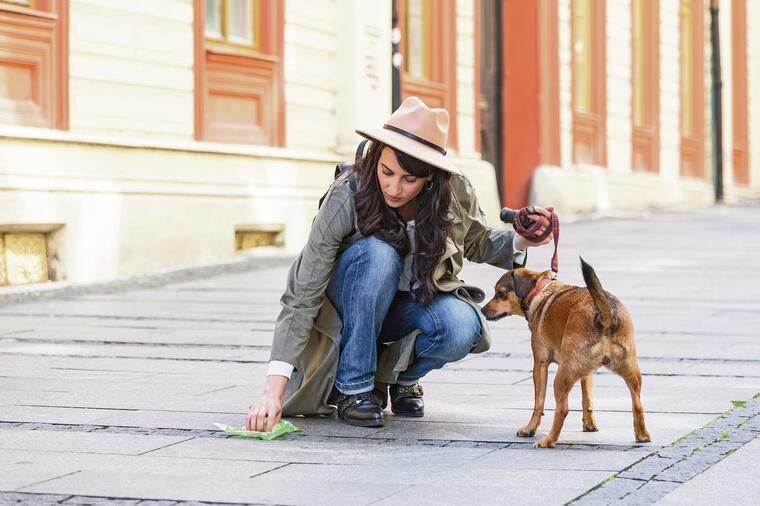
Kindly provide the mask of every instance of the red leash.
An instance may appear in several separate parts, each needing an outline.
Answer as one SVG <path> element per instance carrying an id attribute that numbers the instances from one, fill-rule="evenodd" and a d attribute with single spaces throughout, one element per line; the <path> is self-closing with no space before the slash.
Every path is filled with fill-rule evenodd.
<path id="1" fill-rule="evenodd" d="M 540 212 L 537 212 L 533 206 L 520 208 L 517 212 L 513 222 L 513 226 L 516 232 L 527 239 L 532 242 L 539 242 L 553 232 L 554 248 L 554 253 L 551 262 L 551 270 L 556 273 L 558 272 L 558 244 L 560 231 L 559 224 L 559 220 L 557 215 L 552 207 L 544 208 L 551 213 L 550 219 Z M 539 236 L 537 231 L 542 227 L 546 227 L 544 233 Z"/>

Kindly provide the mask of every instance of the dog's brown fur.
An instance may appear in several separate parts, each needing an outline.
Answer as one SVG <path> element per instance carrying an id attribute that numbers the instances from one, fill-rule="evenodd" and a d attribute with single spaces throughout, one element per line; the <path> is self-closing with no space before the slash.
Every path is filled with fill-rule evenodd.
<path id="1" fill-rule="evenodd" d="M 488 320 L 495 320 L 512 314 L 526 316 L 531 332 L 531 344 L 534 358 L 533 375 L 535 402 L 532 416 L 528 424 L 517 432 L 518 436 L 529 437 L 535 434 L 542 418 L 547 386 L 548 366 L 551 362 L 559 363 L 553 386 L 556 405 L 553 423 L 549 434 L 535 442 L 535 447 L 555 447 L 568 411 L 568 395 L 576 381 L 581 380 L 583 431 L 598 431 L 593 411 L 592 392 L 592 373 L 603 364 L 624 379 L 630 391 L 632 401 L 634 433 L 637 442 L 648 442 L 652 439 L 645 426 L 643 407 L 640 398 L 642 379 L 636 357 L 633 326 L 630 316 L 620 301 L 613 295 L 604 291 L 592 268 L 581 259 L 583 273 L 587 287 L 577 287 L 552 279 L 554 275 L 550 270 L 541 273 L 521 268 L 506 273 L 496 284 L 494 298 L 481 309 Z"/>

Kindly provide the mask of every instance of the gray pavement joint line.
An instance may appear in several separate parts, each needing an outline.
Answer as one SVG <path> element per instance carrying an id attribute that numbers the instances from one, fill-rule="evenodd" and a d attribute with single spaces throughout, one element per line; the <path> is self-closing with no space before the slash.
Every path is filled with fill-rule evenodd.
<path id="1" fill-rule="evenodd" d="M 149 342 L 108 340 L 68 339 L 36 337 L 29 338 L 0 334 L 0 343 L 4 340 L 8 340 L 15 343 L 20 342 L 54 344 L 67 344 L 106 345 L 158 347 L 194 348 L 192 347 L 203 348 L 237 349 L 270 350 L 270 345 L 225 344 L 197 343 L 169 342 Z"/>
<path id="2" fill-rule="evenodd" d="M 411 488 L 413 488 L 413 486 L 407 486 L 399 490 L 377 499 L 367 504 L 366 506 L 370 506 L 374 504 L 376 504 L 389 498 L 393 496 L 409 490 Z"/>
<path id="3" fill-rule="evenodd" d="M 102 355 L 88 354 L 66 354 L 11 352 L 0 351 L 0 356 L 25 357 L 81 358 L 85 359 L 94 358 L 128 360 L 148 360 L 181 361 L 218 363 L 261 364 L 267 364 L 268 360 L 221 359 L 210 359 L 190 357 L 163 357 L 141 356 Z M 662 373 L 654 373 L 642 372 L 642 376 L 683 377 L 707 377 L 730 378 L 760 378 L 758 375 L 700 374 Z M 448 371 L 487 372 L 513 372 L 530 373 L 532 370 L 522 369 L 476 368 L 461 368 L 451 367 Z M 615 374 L 602 371 L 595 374 L 610 375 Z"/>
<path id="4" fill-rule="evenodd" d="M 195 438 L 213 438 L 226 439 L 235 437 L 219 430 L 199 429 L 165 428 L 85 424 L 62 424 L 38 422 L 0 421 L 0 430 L 30 430 L 93 433 L 102 433 L 169 436 L 186 436 L 190 439 Z M 304 434 L 284 436 L 290 440 L 309 442 L 344 441 L 359 441 L 381 445 L 390 445 L 406 447 L 416 445 L 442 447 L 455 447 L 463 445 L 470 447 L 479 447 L 483 445 L 494 446 L 494 450 L 506 448 L 532 448 L 532 443 L 526 443 L 510 441 L 482 441 L 472 440 L 369 438 L 365 436 L 335 435 L 318 435 L 312 436 Z M 580 450 L 626 451 L 637 447 L 633 445 L 622 445 L 589 443 L 585 444 L 576 443 L 572 445 L 559 445 L 559 450 Z"/>
<path id="5" fill-rule="evenodd" d="M 178 499 L 156 499 L 129 497 L 118 497 L 83 495 L 57 494 L 26 492 L 14 492 L 0 491 L 0 505 L 7 504 L 28 504 L 32 505 L 49 504 L 65 504 L 70 501 L 74 504 L 106 504 L 111 503 L 122 504 L 126 501 L 136 501 L 139 506 L 164 505 L 171 503 L 177 506 L 205 504 L 212 505 L 247 506 L 289 506 L 281 503 L 243 503 L 237 502 L 233 503 L 216 501 L 212 502 L 195 500 L 189 501 Z"/>
<path id="6" fill-rule="evenodd" d="M 760 375 L 743 375 L 721 374 L 694 374 L 672 373 L 655 373 L 642 371 L 642 376 L 665 377 L 693 377 L 716 378 L 760 378 Z M 508 372 L 531 373 L 531 370 L 523 369 L 515 369 L 509 368 L 505 369 L 499 368 L 467 368 L 449 367 L 447 371 L 483 372 Z M 615 373 L 602 371 L 598 371 L 593 374 L 606 375 L 616 375 Z"/>
<path id="7" fill-rule="evenodd" d="M 53 318 L 86 318 L 96 320 L 141 321 L 177 321 L 219 323 L 223 323 L 227 322 L 244 324 L 255 323 L 271 323 L 273 319 L 241 319 L 219 318 L 197 318 L 181 317 L 159 316 L 133 316 L 113 314 L 63 314 L 46 312 L 40 313 L 24 313 L 5 312 L 1 313 L 3 317 L 18 317 Z M 239 315 L 245 313 L 235 313 Z"/>
<path id="8" fill-rule="evenodd" d="M 72 472 L 61 475 L 44 480 L 20 487 L 13 491 L 21 491 L 24 489 L 28 488 L 49 482 L 55 480 L 77 474 L 82 472 L 82 470 L 79 470 Z"/>
<path id="9" fill-rule="evenodd" d="M 142 456 L 153 452 L 183 443 L 195 439 L 195 436 L 187 438 L 186 438 L 182 440 L 155 448 L 152 449 L 144 452 L 139 453 L 138 456 Z"/>
<path id="10" fill-rule="evenodd" d="M 708 357 L 671 357 L 638 355 L 637 360 L 642 361 L 665 362 L 695 362 L 699 363 L 703 362 L 714 363 L 712 362 L 723 363 L 760 363 L 760 359 L 746 358 L 730 358 Z M 530 353 L 498 352 L 486 352 L 478 356 L 472 356 L 470 360 L 480 357 L 485 358 L 531 358 L 534 356 Z"/>
<path id="11" fill-rule="evenodd" d="M 666 447 L 658 449 L 572 500 L 566 504 L 605 504 L 622 500 L 628 503 L 653 503 L 701 473 L 705 471 L 760 435 L 760 402 L 760 392 L 748 401 L 734 401 L 734 407 L 700 428 L 684 436 Z M 651 482 L 663 483 L 664 487 L 646 486 Z M 634 487 L 630 483 L 632 480 L 641 481 L 643 485 Z"/>
<path id="12" fill-rule="evenodd" d="M 187 357 L 166 357 L 134 356 L 105 355 L 83 354 L 65 354 L 43 353 L 26 353 L 6 352 L 0 351 L 0 356 L 42 357 L 75 358 L 88 359 L 92 358 L 130 360 L 153 360 L 176 361 L 208 362 L 217 363 L 267 364 L 269 360 L 254 360 L 232 359 L 210 359 Z"/>
<path id="13" fill-rule="evenodd" d="M 289 462 L 281 465 L 253 475 L 249 476 L 249 479 L 255 478 L 262 475 L 281 469 L 290 465 L 294 463 Z"/>

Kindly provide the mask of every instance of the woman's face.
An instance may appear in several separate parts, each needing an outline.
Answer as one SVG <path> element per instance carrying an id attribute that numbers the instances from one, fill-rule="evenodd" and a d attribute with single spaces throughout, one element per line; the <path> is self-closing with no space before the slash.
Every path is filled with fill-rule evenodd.
<path id="1" fill-rule="evenodd" d="M 414 200 L 423 189 L 428 180 L 432 179 L 432 175 L 427 177 L 417 177 L 409 173 L 403 169 L 397 160 L 393 150 L 388 147 L 384 147 L 379 158 L 377 169 L 377 178 L 386 203 L 393 208 L 400 208 Z"/>

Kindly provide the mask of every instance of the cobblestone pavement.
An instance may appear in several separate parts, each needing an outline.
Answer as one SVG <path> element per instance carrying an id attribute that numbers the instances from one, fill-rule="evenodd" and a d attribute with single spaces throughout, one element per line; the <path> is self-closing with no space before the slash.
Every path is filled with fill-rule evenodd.
<path id="1" fill-rule="evenodd" d="M 272 332 L 287 268 L 277 261 L 258 266 L 255 260 L 105 284 L 44 291 L 37 294 L 0 294 L 0 504 L 335 504 L 505 504 L 586 504 L 715 503 L 737 495 L 730 483 L 755 482 L 751 465 L 760 455 L 760 269 L 755 262 L 760 246 L 760 207 L 755 205 L 647 215 L 563 224 L 560 251 L 560 278 L 582 285 L 578 254 L 594 266 L 605 288 L 619 296 L 634 317 L 640 366 L 644 375 L 643 400 L 653 443 L 634 443 L 629 394 L 621 378 L 601 369 L 594 377 L 594 394 L 599 433 L 582 433 L 579 386 L 571 392 L 570 412 L 556 450 L 532 449 L 533 438 L 517 438 L 514 432 L 528 421 L 533 403 L 529 333 L 524 319 L 509 317 L 493 324 L 494 344 L 488 353 L 472 355 L 424 378 L 426 414 L 421 420 L 387 416 L 385 428 L 363 429 L 327 419 L 293 419 L 304 431 L 271 442 L 237 439 L 215 429 L 213 422 L 241 425 L 263 382 Z M 461 277 L 491 293 L 500 270 L 471 263 Z M 538 270 L 549 265 L 550 250 L 531 252 L 529 265 Z M 554 404 L 551 393 L 537 438 L 548 430 Z"/>

